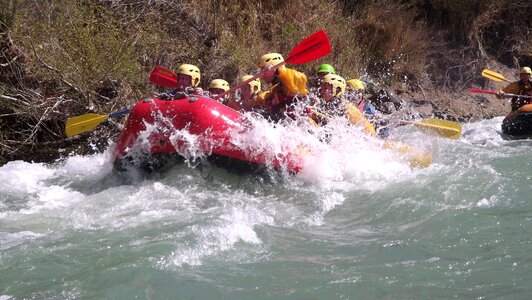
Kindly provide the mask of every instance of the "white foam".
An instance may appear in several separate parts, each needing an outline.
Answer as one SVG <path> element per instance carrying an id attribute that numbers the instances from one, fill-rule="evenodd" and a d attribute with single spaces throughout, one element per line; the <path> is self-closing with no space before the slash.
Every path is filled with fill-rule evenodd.
<path id="1" fill-rule="evenodd" d="M 11 233 L 7 232 L 0 232 L 0 250 L 5 250 L 23 243 L 29 240 L 31 240 L 39 238 L 40 237 L 44 235 L 42 234 L 41 234 L 29 231 L 22 231 L 18 232 L 15 232 Z"/>
<path id="2" fill-rule="evenodd" d="M 110 147 L 109 147 L 102 153 L 84 156 L 76 155 L 68 157 L 62 166 L 62 170 L 66 176 L 70 178 L 85 179 L 83 180 L 97 181 L 108 175 L 112 172 L 113 164 L 113 153 L 115 145 L 112 143 Z"/>
<path id="3" fill-rule="evenodd" d="M 100 193 L 88 196 L 83 202 L 78 205 L 76 209 L 69 217 L 70 221 L 76 229 L 92 229 L 97 228 L 116 229 L 133 228 L 170 217 L 176 217 L 184 218 L 191 213 L 197 210 L 187 197 L 179 189 L 167 186 L 159 182 L 146 182 L 139 183 L 137 187 L 127 189 L 123 187 L 108 189 Z"/>
<path id="4" fill-rule="evenodd" d="M 463 142 L 468 143 L 479 145 L 494 146 L 499 146 L 505 142 L 502 136 L 501 124 L 503 117 L 495 117 L 497 118 L 488 119 L 473 123 L 463 124 L 463 131 L 462 136 Z"/>
<path id="5" fill-rule="evenodd" d="M 211 226 L 194 226 L 190 229 L 196 240 L 195 246 L 190 247 L 186 245 L 182 245 L 169 256 L 160 260 L 158 263 L 160 267 L 164 268 L 187 265 L 201 265 L 203 259 L 223 252 L 232 249 L 236 243 L 242 242 L 256 245 L 262 243 L 254 230 L 254 226 L 267 224 L 272 226 L 274 222 L 273 217 L 267 215 L 263 212 L 252 207 L 248 207 L 244 209 L 235 207 L 229 207 L 227 211 L 220 216 Z"/>
<path id="6" fill-rule="evenodd" d="M 5 194 L 18 194 L 20 193 L 25 194 L 38 192 L 43 189 L 44 181 L 53 178 L 56 174 L 56 170 L 50 168 L 43 164 L 37 163 L 30 163 L 22 161 L 11 161 L 0 168 L 0 193 Z"/>

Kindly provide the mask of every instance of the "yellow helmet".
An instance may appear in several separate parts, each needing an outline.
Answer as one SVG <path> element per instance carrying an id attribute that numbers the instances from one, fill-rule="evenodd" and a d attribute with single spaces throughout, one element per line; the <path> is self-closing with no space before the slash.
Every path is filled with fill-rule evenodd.
<path id="1" fill-rule="evenodd" d="M 182 64 L 177 70 L 176 74 L 182 74 L 191 76 L 191 83 L 192 87 L 196 87 L 199 85 L 201 76 L 199 68 L 193 65 L 189 64 Z"/>
<path id="2" fill-rule="evenodd" d="M 345 92 L 346 86 L 346 82 L 344 78 L 340 76 L 333 74 L 328 74 L 324 76 L 323 81 L 323 82 L 331 84 L 333 87 L 333 94 L 336 96 L 340 96 Z M 340 88 L 340 91 L 338 91 L 338 88 Z"/>
<path id="3" fill-rule="evenodd" d="M 261 89 L 261 85 L 260 80 L 261 79 L 257 78 L 256 79 L 249 82 L 248 84 L 251 88 L 251 94 L 254 95 L 255 95 L 259 93 Z M 245 75 L 241 77 L 240 82 L 243 82 L 253 77 L 252 75 Z M 257 87 L 256 89 L 253 87 Z"/>
<path id="4" fill-rule="evenodd" d="M 361 80 L 357 79 L 351 79 L 346 82 L 347 84 L 347 89 L 350 90 L 355 90 L 364 91 L 365 89 L 363 84 Z"/>
<path id="5" fill-rule="evenodd" d="M 278 53 L 270 53 L 262 55 L 259 59 L 258 66 L 260 67 L 273 66 L 285 61 L 282 55 Z"/>
<path id="6" fill-rule="evenodd" d="M 226 91 L 230 89 L 229 83 L 226 81 L 222 79 L 213 79 L 209 84 L 208 88 L 210 89 L 213 88 L 221 89 L 224 91 Z"/>
<path id="7" fill-rule="evenodd" d="M 518 74 L 531 74 L 532 76 L 532 71 L 530 67 L 523 67 L 520 69 L 520 73 Z"/>

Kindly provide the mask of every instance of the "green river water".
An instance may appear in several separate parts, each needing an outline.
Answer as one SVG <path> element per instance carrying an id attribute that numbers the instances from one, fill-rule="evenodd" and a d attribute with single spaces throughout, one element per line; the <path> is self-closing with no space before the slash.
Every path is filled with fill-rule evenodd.
<path id="1" fill-rule="evenodd" d="M 14 161 L 0 167 L 0 299 L 477 299 L 532 299 L 532 140 L 511 141 L 500 138 L 500 118 L 465 125 L 462 137 L 455 141 L 423 135 L 410 126 L 398 129 L 396 138 L 428 150 L 435 162 L 427 169 L 411 169 L 403 161 L 362 149 L 365 144 L 355 143 L 356 151 L 337 145 L 329 147 L 316 162 L 297 175 L 239 175 L 218 167 L 199 168 L 181 164 L 158 176 L 123 182 L 112 173 L 110 152 L 89 156 L 72 156 L 51 165 Z"/>

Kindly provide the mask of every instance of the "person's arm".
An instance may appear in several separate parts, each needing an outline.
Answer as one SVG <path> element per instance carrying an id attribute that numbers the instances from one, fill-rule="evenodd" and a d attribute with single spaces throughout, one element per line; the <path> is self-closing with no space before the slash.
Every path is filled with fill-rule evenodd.
<path id="1" fill-rule="evenodd" d="M 302 73 L 292 69 L 286 68 L 285 66 L 281 66 L 278 70 L 278 74 L 277 76 L 280 81 L 282 85 L 282 90 L 284 95 L 288 97 L 294 97 L 300 95 L 308 95 L 307 84 L 307 79 L 306 75 Z"/>
<path id="2" fill-rule="evenodd" d="M 374 136 L 377 134 L 375 129 L 373 125 L 364 117 L 362 113 L 355 105 L 351 103 L 347 103 L 345 107 L 345 113 L 349 120 L 354 124 L 360 125 L 364 127 L 365 131 L 369 133 Z"/>
<path id="3" fill-rule="evenodd" d="M 518 82 L 514 82 L 499 90 L 498 94 L 495 96 L 499 99 L 503 99 L 509 97 L 502 94 L 519 94 L 520 90 L 519 84 Z"/>

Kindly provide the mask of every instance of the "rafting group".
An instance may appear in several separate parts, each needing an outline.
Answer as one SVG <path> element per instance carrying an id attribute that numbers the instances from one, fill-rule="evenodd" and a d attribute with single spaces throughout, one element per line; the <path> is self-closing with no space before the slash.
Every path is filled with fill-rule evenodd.
<path id="1" fill-rule="evenodd" d="M 191 152 L 207 154 L 209 159 L 229 161 L 232 166 L 241 163 L 285 169 L 293 173 L 300 172 L 309 161 L 312 150 L 306 145 L 288 142 L 280 147 L 265 147 L 264 143 L 242 142 L 237 140 L 250 131 L 247 111 L 257 113 L 274 124 L 304 120 L 310 126 L 322 127 L 338 117 L 344 118 L 371 136 L 386 136 L 386 130 L 375 130 L 380 113 L 364 99 L 364 85 L 360 79 L 346 80 L 337 74 L 332 65 L 323 64 L 318 67 L 315 80 L 308 86 L 307 75 L 286 66 L 286 64 L 301 64 L 316 60 L 330 53 L 330 42 L 324 31 L 318 31 L 298 44 L 286 58 L 278 53 L 267 53 L 258 59 L 259 74 L 242 76 L 239 83 L 232 87 L 223 79 L 211 80 L 206 91 L 200 88 L 201 73 L 199 68 L 191 64 L 183 64 L 174 72 L 160 66 L 155 67 L 149 77 L 151 82 L 168 90 L 150 99 L 139 101 L 131 108 L 105 115 L 90 114 L 69 118 L 66 123 L 66 136 L 73 136 L 90 130 L 112 117 L 128 115 L 114 150 L 115 166 L 120 166 L 148 162 L 148 167 L 159 164 L 160 156 L 164 162 L 169 156 L 189 157 Z M 426 167 L 433 161 L 429 153 L 403 143 L 391 141 L 379 141 L 381 149 L 394 151 L 413 167 Z M 458 138 L 461 133 L 461 125 L 455 122 L 432 118 L 411 123 L 422 130 L 426 130 L 448 138 Z M 262 91 L 260 77 L 270 86 Z M 137 159 L 139 152 L 144 159 Z"/>
<path id="2" fill-rule="evenodd" d="M 362 126 L 371 135 L 377 134 L 374 124 L 368 120 L 376 121 L 380 114 L 373 105 L 365 101 L 363 96 L 365 87 L 360 79 L 347 80 L 336 74 L 334 67 L 329 64 L 323 64 L 318 67 L 314 86 L 309 88 L 307 78 L 305 74 L 283 65 L 277 68 L 272 68 L 285 61 L 282 55 L 278 53 L 269 53 L 259 57 L 258 64 L 263 80 L 271 86 L 265 91 L 261 91 L 261 82 L 259 78 L 252 80 L 245 84 L 234 94 L 227 94 L 230 89 L 229 83 L 223 79 L 215 79 L 210 82 L 206 92 L 199 87 L 201 77 L 200 68 L 190 64 L 183 64 L 177 69 L 176 74 L 177 87 L 159 96 L 160 99 L 176 100 L 193 96 L 198 97 L 209 97 L 239 112 L 252 112 L 259 113 L 272 122 L 280 122 L 287 119 L 294 120 L 301 114 L 305 114 L 315 126 L 325 125 L 334 116 L 345 116 L 353 124 Z M 241 82 L 251 79 L 252 75 L 241 76 Z M 302 110 L 297 109 L 302 106 L 306 108 Z M 381 136 L 387 131 L 382 130 Z M 162 72 L 160 68 L 155 72 Z"/>
<path id="3" fill-rule="evenodd" d="M 387 126 L 382 127 L 382 114 L 364 98 L 365 84 L 359 79 L 344 80 L 330 64 L 322 64 L 316 69 L 316 78 L 309 83 L 306 75 L 285 65 L 306 63 L 327 55 L 330 51 L 329 39 L 324 31 L 319 31 L 304 40 L 293 49 L 286 59 L 280 53 L 266 53 L 259 58 L 257 65 L 260 69 L 256 75 L 241 76 L 239 83 L 231 88 L 227 81 L 219 78 L 211 81 L 205 91 L 200 87 L 201 73 L 197 65 L 183 64 L 174 72 L 157 65 L 150 74 L 150 82 L 168 89 L 152 99 L 137 102 L 134 107 L 107 115 L 88 114 L 67 119 L 66 136 L 73 136 L 90 130 L 112 117 L 128 114 L 128 118 L 117 142 L 115 153 L 115 165 L 134 162 L 131 153 L 140 152 L 151 159 L 170 155 L 187 156 L 192 143 L 203 153 L 208 153 L 209 158 L 229 160 L 231 165 L 239 162 L 285 169 L 296 174 L 307 164 L 309 149 L 303 145 L 283 145 L 282 149 L 266 149 L 262 146 L 250 144 L 245 145 L 235 140 L 235 133 L 240 134 L 250 129 L 246 126 L 247 112 L 253 112 L 261 115 L 272 123 L 279 123 L 306 120 L 313 126 L 321 127 L 338 117 L 344 118 L 371 136 L 388 137 Z M 461 124 L 452 121 L 430 118 L 414 122 L 408 122 L 425 132 L 452 139 L 461 137 Z M 381 146 L 399 153 L 414 167 L 427 167 L 432 161 L 429 153 L 399 142 L 384 141 Z M 522 68 L 520 83 L 513 83 L 496 94 L 499 98 L 515 94 L 520 95 L 530 92 L 530 68 Z M 518 115 L 522 109 L 532 105 L 517 96 L 514 112 Z M 269 85 L 267 89 L 262 89 L 261 78 Z M 503 76 L 491 71 L 490 76 Z M 142 137 L 143 143 L 137 143 Z M 524 124 L 531 124 L 528 119 Z"/>

